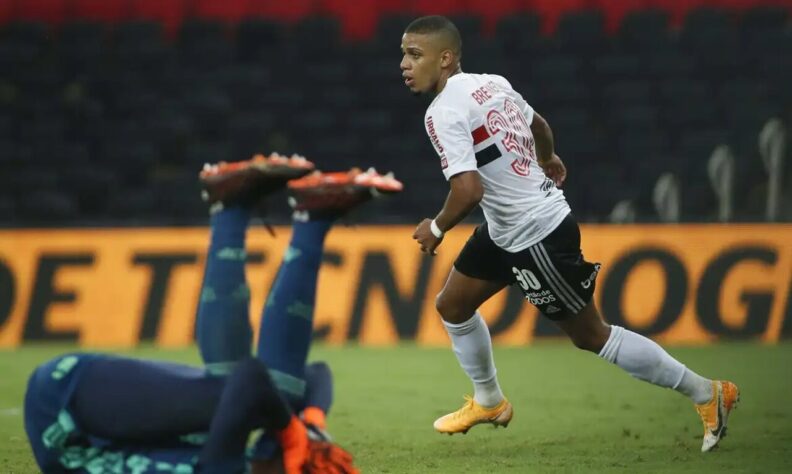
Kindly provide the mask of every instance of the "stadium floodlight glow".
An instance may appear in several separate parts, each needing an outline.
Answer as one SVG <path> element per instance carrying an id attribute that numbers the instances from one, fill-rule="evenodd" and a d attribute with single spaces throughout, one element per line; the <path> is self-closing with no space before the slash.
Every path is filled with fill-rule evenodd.
<path id="1" fill-rule="evenodd" d="M 707 164 L 708 173 L 713 190 L 718 198 L 718 220 L 721 222 L 727 222 L 731 220 L 733 209 L 733 191 L 735 159 L 731 149 L 728 145 L 721 144 L 715 148 Z"/>
<path id="2" fill-rule="evenodd" d="M 781 182 L 783 170 L 783 163 L 786 151 L 786 133 L 783 122 L 779 119 L 775 118 L 768 121 L 759 134 L 759 151 L 768 174 L 768 188 L 766 212 L 766 221 L 776 221 L 778 218 L 778 213 L 781 194 Z"/>

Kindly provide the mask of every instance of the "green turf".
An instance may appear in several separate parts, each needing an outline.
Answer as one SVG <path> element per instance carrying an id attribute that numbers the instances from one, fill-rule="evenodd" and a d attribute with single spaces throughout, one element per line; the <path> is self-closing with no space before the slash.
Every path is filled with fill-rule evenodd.
<path id="1" fill-rule="evenodd" d="M 352 451 L 364 473 L 463 473 L 591 472 L 755 473 L 790 472 L 792 465 L 792 405 L 788 401 L 792 388 L 792 344 L 765 346 L 735 343 L 708 347 L 671 349 L 675 356 L 702 374 L 728 378 L 738 383 L 742 390 L 742 404 L 730 422 L 729 436 L 716 453 L 700 454 L 700 424 L 691 404 L 683 396 L 634 380 L 594 356 L 574 350 L 567 343 L 546 343 L 523 348 L 497 349 L 496 356 L 502 386 L 515 406 L 515 417 L 509 428 L 496 430 L 488 426 L 475 427 L 468 435 L 442 436 L 431 431 L 433 418 L 459 406 L 468 385 L 450 350 L 401 347 L 396 349 L 316 348 L 312 357 L 328 360 L 336 374 L 336 402 L 328 423 L 336 439 Z M 0 352 L 0 473 L 25 473 L 37 471 L 29 453 L 22 425 L 21 405 L 26 376 L 35 365 L 71 348 L 52 346 L 28 346 L 15 351 Z M 129 354 L 197 363 L 196 351 L 163 351 L 140 349 Z"/>

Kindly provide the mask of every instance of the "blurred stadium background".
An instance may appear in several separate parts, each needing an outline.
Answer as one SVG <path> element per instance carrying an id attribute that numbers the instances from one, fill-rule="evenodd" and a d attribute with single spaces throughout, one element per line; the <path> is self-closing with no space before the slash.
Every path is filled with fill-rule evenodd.
<path id="1" fill-rule="evenodd" d="M 792 169 L 788 142 L 792 124 L 792 0 L 0 0 L 0 350 L 0 472 L 34 472 L 24 439 L 19 408 L 27 374 L 38 363 L 60 351 L 83 347 L 132 348 L 142 341 L 158 346 L 135 354 L 198 362 L 190 342 L 208 232 L 196 175 L 203 162 L 243 160 L 256 152 L 302 153 L 328 171 L 363 165 L 394 172 L 407 186 L 403 195 L 367 206 L 350 219 L 360 227 L 335 230 L 330 236 L 317 307 L 316 339 L 344 347 L 318 349 L 339 372 L 338 438 L 349 440 L 367 472 L 572 472 L 669 472 L 667 459 L 681 460 L 689 472 L 780 472 L 792 457 L 792 412 L 789 407 L 792 319 Z M 467 388 L 450 352 L 409 346 L 448 344 L 432 301 L 478 214 L 448 236 L 437 259 L 419 256 L 409 237 L 415 222 L 438 211 L 447 191 L 422 122 L 427 100 L 412 97 L 400 81 L 398 43 L 406 23 L 422 14 L 445 14 L 458 24 L 464 40 L 463 71 L 503 74 L 552 125 L 558 152 L 570 169 L 565 193 L 583 227 L 583 247 L 588 259 L 603 262 L 596 298 L 608 319 L 666 343 L 703 346 L 672 349 L 692 365 L 745 383 L 746 407 L 717 462 L 696 457 L 698 427 L 677 398 L 647 389 L 565 347 L 543 342 L 527 350 L 498 348 L 502 371 L 511 379 L 516 410 L 530 420 L 501 446 L 486 431 L 451 448 L 420 429 Z M 497 344 L 521 346 L 560 333 L 511 290 L 483 308 Z M 290 232 L 279 225 L 275 239 L 256 229 L 249 235 L 253 323 Z M 266 221 L 287 225 L 290 212 L 283 199 L 269 203 Z M 581 427 L 554 417 L 587 418 L 589 402 L 600 409 L 593 426 Z M 355 418 L 361 407 L 393 430 L 368 427 Z M 650 404 L 660 430 L 638 429 Z M 491 463 L 487 469 L 462 454 L 472 452 Z M 408 427 L 402 403 L 411 397 Z M 541 393 L 529 375 L 543 377 Z M 356 345 L 389 345 L 386 349 L 361 348 Z"/>
<path id="2" fill-rule="evenodd" d="M 299 151 L 325 165 L 337 168 L 365 162 L 401 175 L 413 191 L 364 216 L 366 222 L 405 222 L 431 213 L 444 194 L 420 120 L 426 104 L 406 95 L 398 73 L 398 42 L 405 24 L 417 14 L 440 13 L 451 16 L 463 32 L 465 71 L 503 74 L 554 125 L 560 153 L 572 170 L 566 193 L 581 220 L 593 222 L 614 220 L 753 221 L 792 219 L 790 187 L 782 188 L 774 213 L 767 214 L 768 177 L 781 173 L 774 165 L 768 170 L 757 143 L 760 131 L 775 117 L 786 132 L 792 120 L 792 38 L 789 1 L 735 0 L 676 1 L 543 0 L 296 0 L 286 2 L 239 0 L 0 0 L 0 159 L 5 170 L 0 187 L 0 216 L 5 225 L 39 225 L 204 223 L 205 207 L 187 190 L 196 188 L 195 169 L 207 161 L 240 159 L 261 150 Z M 731 150 L 713 162 L 710 156 L 720 144 Z M 280 208 L 272 218 L 288 216 Z M 674 176 L 657 183 L 665 172 Z"/>

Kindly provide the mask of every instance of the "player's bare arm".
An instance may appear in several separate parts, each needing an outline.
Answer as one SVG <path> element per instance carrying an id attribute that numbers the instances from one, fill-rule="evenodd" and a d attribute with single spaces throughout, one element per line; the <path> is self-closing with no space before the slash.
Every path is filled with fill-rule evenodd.
<path id="1" fill-rule="evenodd" d="M 554 140 L 552 131 L 546 120 L 538 113 L 534 112 L 533 120 L 530 126 L 535 141 L 538 163 L 543 169 L 548 178 L 554 181 L 555 185 L 560 188 L 566 177 L 566 170 L 562 161 L 554 151 Z"/>
<path id="2" fill-rule="evenodd" d="M 443 234 L 461 222 L 478 204 L 481 200 L 484 192 L 480 176 L 477 171 L 467 171 L 453 176 L 450 180 L 450 190 L 442 209 L 433 221 L 437 229 L 433 232 L 431 219 L 424 219 L 417 227 L 413 237 L 419 243 L 422 252 L 434 255 L 437 247 L 442 242 Z M 440 237 L 436 233 L 439 229 Z"/>

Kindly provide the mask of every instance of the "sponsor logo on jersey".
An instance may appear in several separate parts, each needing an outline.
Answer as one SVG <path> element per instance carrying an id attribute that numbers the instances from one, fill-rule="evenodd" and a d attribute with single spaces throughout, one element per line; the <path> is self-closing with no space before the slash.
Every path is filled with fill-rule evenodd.
<path id="1" fill-rule="evenodd" d="M 537 306 L 543 304 L 545 304 L 557 301 L 554 295 L 550 294 L 550 295 L 544 297 L 536 298 L 528 298 L 529 302 L 534 305 Z"/>
<path id="2" fill-rule="evenodd" d="M 561 309 L 557 307 L 552 305 L 548 305 L 545 310 L 545 313 L 548 314 L 553 314 L 557 313 L 561 311 Z"/>
<path id="3" fill-rule="evenodd" d="M 545 192 L 549 194 L 555 186 L 554 182 L 550 179 L 546 178 L 540 186 L 540 191 Z"/>
<path id="4" fill-rule="evenodd" d="M 532 304 L 538 306 L 538 305 L 556 302 L 557 300 L 550 290 L 541 290 L 543 291 L 529 292 L 525 292 L 525 298 Z"/>
<path id="5" fill-rule="evenodd" d="M 445 156 L 443 147 L 440 143 L 434 125 L 433 120 L 431 116 L 426 118 L 426 126 L 430 140 L 435 148 L 441 160 L 441 165 L 444 170 L 448 165 L 446 156 Z"/>
<path id="6" fill-rule="evenodd" d="M 597 264 L 594 264 L 594 269 L 593 271 L 588 278 L 581 282 L 581 286 L 585 289 L 588 289 L 596 278 L 598 273 L 599 273 L 601 266 L 598 262 Z"/>

